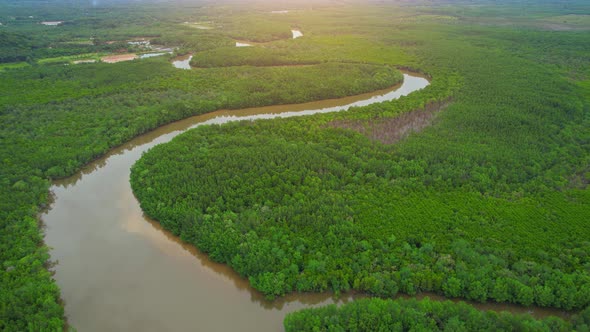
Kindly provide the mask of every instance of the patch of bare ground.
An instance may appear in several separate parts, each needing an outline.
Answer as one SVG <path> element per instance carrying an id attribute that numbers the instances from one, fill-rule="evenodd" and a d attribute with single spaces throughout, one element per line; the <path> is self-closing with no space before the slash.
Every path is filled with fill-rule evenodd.
<path id="1" fill-rule="evenodd" d="M 133 60 L 137 58 L 137 54 L 121 54 L 117 55 L 112 55 L 106 56 L 101 58 L 101 61 L 107 63 L 115 63 L 123 61 L 128 61 Z"/>
<path id="2" fill-rule="evenodd" d="M 545 23 L 540 25 L 541 29 L 545 30 L 554 31 L 567 31 L 576 30 L 576 28 L 566 24 L 550 23 Z"/>
<path id="3" fill-rule="evenodd" d="M 373 140 L 379 141 L 385 144 L 392 144 L 397 142 L 406 137 L 411 133 L 420 131 L 426 127 L 431 125 L 437 114 L 448 106 L 452 100 L 446 100 L 444 101 L 430 103 L 424 108 L 400 114 L 399 116 L 392 118 L 365 120 L 336 120 L 329 123 L 328 126 L 336 128 L 342 128 L 356 131 L 368 137 Z"/>
<path id="4" fill-rule="evenodd" d="M 587 188 L 590 183 L 590 166 L 585 169 L 577 172 L 570 176 L 568 180 L 568 184 L 563 188 L 565 189 L 580 189 L 582 190 Z"/>

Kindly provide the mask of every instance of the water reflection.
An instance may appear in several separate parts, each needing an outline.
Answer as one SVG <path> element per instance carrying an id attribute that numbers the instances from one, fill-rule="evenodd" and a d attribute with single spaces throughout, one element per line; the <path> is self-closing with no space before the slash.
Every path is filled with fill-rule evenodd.
<path id="1" fill-rule="evenodd" d="M 170 52 L 161 52 L 159 53 L 148 53 L 142 54 L 138 57 L 141 59 L 149 58 L 154 57 L 160 56 L 172 53 Z"/>
<path id="2" fill-rule="evenodd" d="M 180 56 L 173 59 L 172 63 L 175 68 L 182 69 L 191 69 L 190 62 L 192 58 L 191 54 L 188 55 Z"/>

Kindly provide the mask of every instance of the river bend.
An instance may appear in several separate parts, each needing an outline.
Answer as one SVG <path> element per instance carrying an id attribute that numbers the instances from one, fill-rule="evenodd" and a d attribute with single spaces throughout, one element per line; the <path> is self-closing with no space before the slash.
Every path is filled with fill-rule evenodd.
<path id="1" fill-rule="evenodd" d="M 50 249 L 51 259 L 58 262 L 54 268 L 56 281 L 61 290 L 69 323 L 80 331 L 281 331 L 284 314 L 309 306 L 348 301 L 352 297 L 346 296 L 336 300 L 325 294 L 295 294 L 269 303 L 227 266 L 211 262 L 208 258 L 193 247 L 182 243 L 143 214 L 129 184 L 130 168 L 143 153 L 155 145 L 167 142 L 187 129 L 206 124 L 219 124 L 236 120 L 298 116 L 346 110 L 351 106 L 360 106 L 398 98 L 429 85 L 427 79 L 404 72 L 404 82 L 396 88 L 351 97 L 293 105 L 286 105 L 227 111 L 218 111 L 169 124 L 137 137 L 86 166 L 74 176 L 54 182 L 51 190 L 55 198 L 50 209 L 41 216 L 45 226 L 45 240 Z"/>

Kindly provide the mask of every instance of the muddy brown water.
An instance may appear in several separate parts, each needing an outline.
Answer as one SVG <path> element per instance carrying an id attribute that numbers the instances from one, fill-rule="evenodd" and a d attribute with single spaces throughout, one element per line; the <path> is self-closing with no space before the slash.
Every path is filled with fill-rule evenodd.
<path id="1" fill-rule="evenodd" d="M 51 208 L 41 216 L 45 225 L 45 241 L 49 247 L 52 260 L 56 261 L 54 277 L 61 290 L 69 323 L 80 331 L 281 331 L 283 318 L 289 312 L 308 307 L 333 303 L 344 303 L 357 297 L 351 294 L 336 299 L 329 294 L 293 294 L 274 301 L 267 301 L 242 278 L 225 265 L 214 263 L 192 246 L 183 243 L 143 214 L 129 184 L 130 167 L 146 151 L 155 145 L 167 142 L 187 129 L 206 124 L 221 123 L 236 120 L 296 116 L 345 110 L 352 105 L 359 106 L 396 98 L 428 86 L 428 80 L 405 72 L 403 84 L 395 88 L 357 96 L 295 105 L 288 105 L 228 111 L 224 110 L 193 117 L 158 128 L 110 151 L 107 155 L 89 164 L 74 176 L 54 182 L 51 190 L 55 196 Z"/>

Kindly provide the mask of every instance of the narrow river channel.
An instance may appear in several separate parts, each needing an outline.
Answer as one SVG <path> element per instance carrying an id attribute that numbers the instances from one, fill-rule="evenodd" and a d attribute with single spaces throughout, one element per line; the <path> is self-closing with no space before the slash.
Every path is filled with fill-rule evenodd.
<path id="1" fill-rule="evenodd" d="M 132 193 L 129 182 L 130 167 L 146 151 L 155 145 L 167 142 L 187 129 L 206 124 L 221 123 L 236 120 L 296 116 L 345 110 L 354 105 L 358 106 L 397 98 L 423 88 L 430 83 L 424 78 L 405 73 L 403 84 L 395 88 L 352 97 L 294 105 L 288 105 L 215 112 L 193 117 L 158 128 L 115 149 L 102 158 L 88 165 L 72 177 L 54 182 L 52 189 L 54 201 L 50 209 L 41 217 L 45 225 L 45 239 L 53 260 L 59 262 L 54 266 L 56 280 L 61 289 L 69 323 L 80 331 L 280 331 L 285 314 L 306 307 L 352 300 L 352 295 L 344 296 L 337 300 L 326 294 L 296 294 L 271 302 L 266 301 L 241 278 L 226 266 L 214 263 L 193 247 L 183 244 L 176 238 L 160 228 L 158 224 L 145 217 Z"/>

